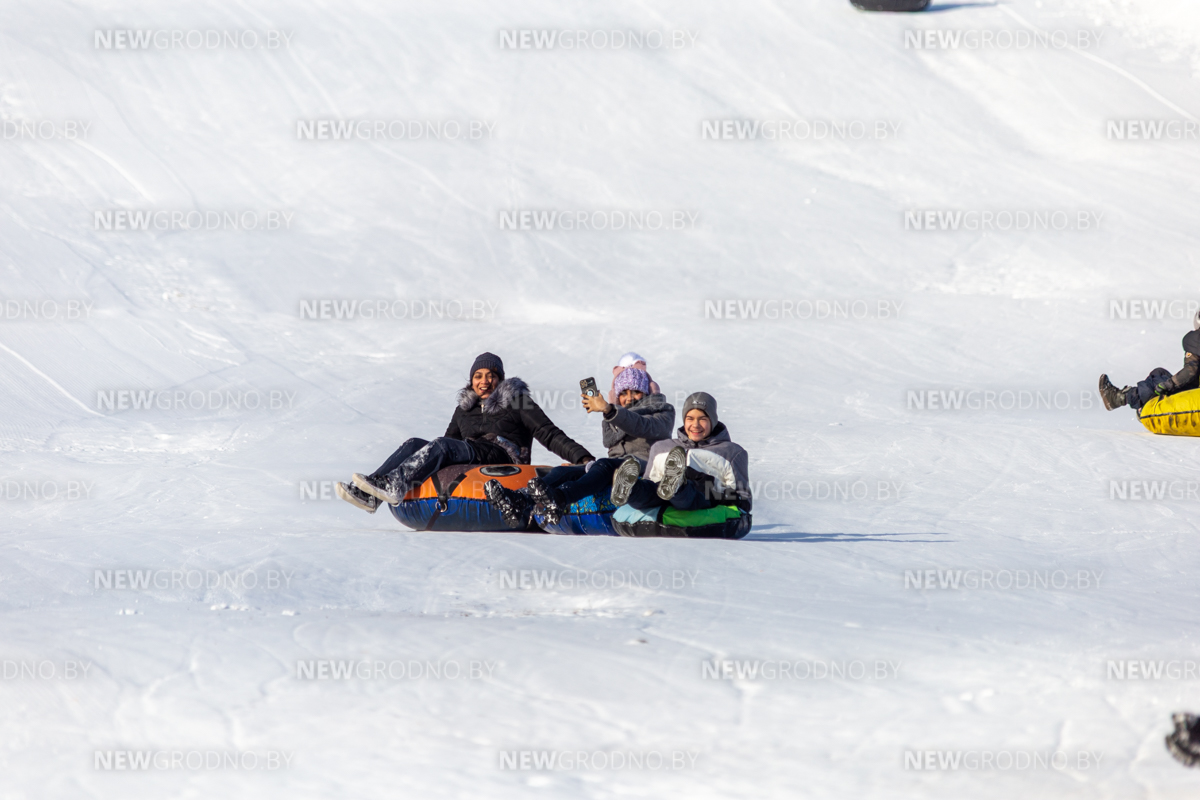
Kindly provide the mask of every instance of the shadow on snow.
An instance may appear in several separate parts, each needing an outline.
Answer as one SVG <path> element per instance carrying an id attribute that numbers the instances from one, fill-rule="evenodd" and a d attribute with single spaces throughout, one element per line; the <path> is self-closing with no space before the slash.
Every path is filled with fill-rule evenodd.
<path id="1" fill-rule="evenodd" d="M 867 542 L 871 541 L 893 543 L 949 543 L 953 540 L 941 538 L 909 538 L 912 537 L 945 537 L 950 534 L 936 532 L 859 534 L 851 533 L 805 533 L 789 529 L 793 526 L 782 524 L 767 524 L 755 525 L 751 533 L 742 541 L 779 542 Z M 774 533 L 773 529 L 785 529 Z"/>
<path id="2" fill-rule="evenodd" d="M 992 2 L 953 2 L 944 4 L 932 5 L 925 9 L 923 13 L 937 13 L 967 8 L 996 7 L 1000 3 Z"/>

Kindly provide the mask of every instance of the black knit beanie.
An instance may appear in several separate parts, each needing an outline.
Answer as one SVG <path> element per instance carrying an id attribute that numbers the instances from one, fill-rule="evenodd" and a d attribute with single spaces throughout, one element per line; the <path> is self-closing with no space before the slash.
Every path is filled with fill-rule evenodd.
<path id="1" fill-rule="evenodd" d="M 1183 348 L 1187 353 L 1200 357 L 1200 331 L 1194 330 L 1185 335 L 1182 342 Z"/>
<path id="2" fill-rule="evenodd" d="M 502 380 L 504 376 L 504 369 L 502 360 L 497 356 L 489 352 L 484 352 L 476 357 L 470 370 L 469 377 L 473 377 L 477 370 L 486 368 L 491 370 L 499 375 Z"/>

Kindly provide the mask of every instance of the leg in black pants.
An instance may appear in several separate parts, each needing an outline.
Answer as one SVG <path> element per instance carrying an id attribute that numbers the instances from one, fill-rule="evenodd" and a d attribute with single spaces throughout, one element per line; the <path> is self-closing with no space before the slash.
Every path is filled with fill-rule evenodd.
<path id="1" fill-rule="evenodd" d="M 1161 383 L 1169 380 L 1172 376 L 1168 370 L 1160 367 L 1152 370 L 1148 377 L 1126 391 L 1126 401 L 1131 408 L 1138 412 L 1151 399 L 1156 396 L 1156 387 Z"/>
<path id="2" fill-rule="evenodd" d="M 697 488 L 697 483 L 690 479 L 686 480 L 670 501 L 664 501 L 657 495 L 658 483 L 645 479 L 639 479 L 634 485 L 629 495 L 628 504 L 640 510 L 651 510 L 668 502 L 675 508 L 679 510 L 694 510 L 710 508 L 713 504 L 704 496 L 704 492 Z"/>
<path id="3" fill-rule="evenodd" d="M 575 466 L 555 467 L 544 479 L 545 483 L 559 494 L 555 499 L 556 503 L 564 507 L 591 495 L 605 492 L 611 489 L 613 475 L 623 460 L 614 458 L 597 459 L 586 471 L 583 467 Z"/>
<path id="4" fill-rule="evenodd" d="M 442 468 L 456 464 L 470 464 L 481 463 L 473 447 L 465 441 L 443 437 L 430 441 L 414 438 L 408 440 L 370 477 L 378 479 L 386 477 L 393 485 L 399 486 L 404 493 L 419 485 Z"/>
<path id="5" fill-rule="evenodd" d="M 383 465 L 370 475 L 374 478 L 383 477 L 393 470 L 419 450 L 429 444 L 427 440 L 416 438 L 411 438 L 406 441 L 385 461 Z"/>

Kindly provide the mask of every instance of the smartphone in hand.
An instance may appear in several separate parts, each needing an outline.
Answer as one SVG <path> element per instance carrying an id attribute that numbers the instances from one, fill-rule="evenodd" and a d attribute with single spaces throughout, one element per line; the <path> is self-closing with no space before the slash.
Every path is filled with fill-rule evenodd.
<path id="1" fill-rule="evenodd" d="M 594 376 L 580 381 L 581 392 L 584 397 L 595 397 L 600 395 Z"/>

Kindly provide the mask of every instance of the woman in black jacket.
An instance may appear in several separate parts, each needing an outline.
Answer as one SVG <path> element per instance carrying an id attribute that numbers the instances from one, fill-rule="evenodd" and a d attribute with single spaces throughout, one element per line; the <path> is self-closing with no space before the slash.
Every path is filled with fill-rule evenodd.
<path id="1" fill-rule="evenodd" d="M 409 439 L 371 475 L 355 474 L 351 483 L 339 483 L 336 488 L 338 496 L 356 506 L 373 513 L 381 502 L 396 505 L 410 489 L 419 485 L 442 468 L 456 464 L 528 464 L 534 439 L 556 455 L 571 463 L 582 464 L 595 459 L 590 453 L 554 425 L 529 394 L 527 385 L 519 378 L 505 379 L 501 358 L 484 352 L 472 363 L 470 384 L 459 391 L 455 411 L 444 436 L 428 441 L 417 438 Z"/>

